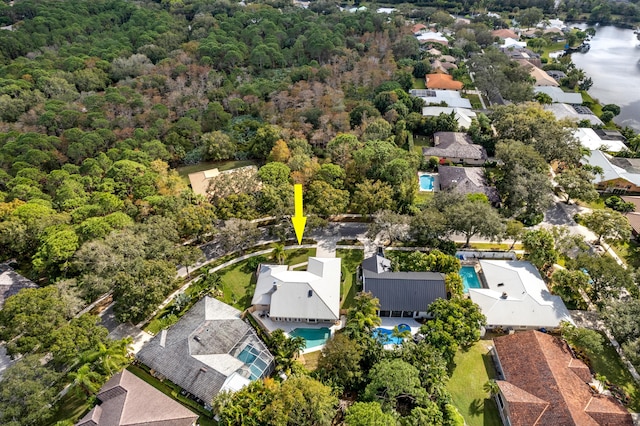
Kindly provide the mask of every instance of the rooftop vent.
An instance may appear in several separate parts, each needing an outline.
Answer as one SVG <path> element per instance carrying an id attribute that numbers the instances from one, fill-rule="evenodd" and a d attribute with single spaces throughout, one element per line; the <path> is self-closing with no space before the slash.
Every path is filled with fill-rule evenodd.
<path id="1" fill-rule="evenodd" d="M 308 292 L 308 296 L 306 297 L 311 298 L 313 295 L 313 290 L 309 290 Z"/>
<path id="2" fill-rule="evenodd" d="M 200 343 L 201 343 L 201 341 L 200 337 L 196 335 L 195 337 L 194 335 L 194 340 Z"/>
<path id="3" fill-rule="evenodd" d="M 503 292 L 501 296 L 502 299 L 507 299 L 508 296 L 506 292 Z"/>
<path id="4" fill-rule="evenodd" d="M 497 287 L 501 287 L 504 286 L 504 283 L 501 283 L 497 284 Z"/>

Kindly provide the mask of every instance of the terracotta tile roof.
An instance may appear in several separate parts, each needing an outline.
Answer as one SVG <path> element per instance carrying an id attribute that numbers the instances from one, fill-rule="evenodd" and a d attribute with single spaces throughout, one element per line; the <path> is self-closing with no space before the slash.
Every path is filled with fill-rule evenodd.
<path id="1" fill-rule="evenodd" d="M 499 29 L 491 32 L 492 36 L 497 37 L 504 39 L 509 38 L 518 39 L 518 34 L 517 34 L 513 31 L 509 29 Z"/>
<path id="2" fill-rule="evenodd" d="M 412 31 L 414 34 L 422 30 L 428 29 L 427 28 L 427 26 L 423 24 L 419 23 L 418 23 L 414 25 L 413 24 Z"/>
<path id="3" fill-rule="evenodd" d="M 142 426 L 192 426 L 198 418 L 198 415 L 168 397 L 128 371 L 124 370 L 112 377 L 103 387 L 97 395 L 98 403 L 76 426 L 127 426 L 131 425 Z"/>
<path id="4" fill-rule="evenodd" d="M 545 411 L 540 411 L 541 403 L 513 390 L 499 382 L 500 389 L 508 389 L 503 395 L 509 407 L 510 418 L 513 426 L 522 425 L 538 425 L 543 426 L 566 425 L 587 426 L 606 425 L 629 426 L 633 424 L 630 415 L 624 407 L 608 397 L 595 395 L 585 380 L 584 364 L 574 358 L 565 343 L 547 334 L 536 331 L 527 331 L 494 339 L 494 344 L 504 375 L 505 381 L 527 393 L 549 404 Z M 536 420 L 531 419 L 538 413 Z"/>
<path id="5" fill-rule="evenodd" d="M 429 89 L 459 90 L 462 90 L 463 86 L 463 83 L 458 81 L 453 80 L 452 76 L 444 74 L 426 74 L 426 87 Z"/>

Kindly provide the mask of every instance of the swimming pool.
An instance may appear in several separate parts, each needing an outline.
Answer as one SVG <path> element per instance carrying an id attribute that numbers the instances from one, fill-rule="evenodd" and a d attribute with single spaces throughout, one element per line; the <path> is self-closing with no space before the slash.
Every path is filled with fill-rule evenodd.
<path id="1" fill-rule="evenodd" d="M 480 281 L 474 266 L 462 266 L 459 273 L 462 279 L 464 287 L 464 293 L 468 293 L 469 288 L 482 288 Z"/>
<path id="2" fill-rule="evenodd" d="M 307 349 L 319 346 L 324 345 L 331 335 L 331 332 L 329 328 L 324 327 L 322 328 L 297 328 L 288 333 L 290 337 L 301 337 L 305 339 L 305 348 Z"/>
<path id="3" fill-rule="evenodd" d="M 433 191 L 434 185 L 434 181 L 435 179 L 433 175 L 430 175 L 424 174 L 419 176 L 420 190 L 423 191 Z"/>
<path id="4" fill-rule="evenodd" d="M 393 330 L 382 328 L 375 328 L 372 334 L 373 337 L 380 340 L 383 345 L 393 344 L 400 345 L 405 339 L 401 337 L 393 336 Z M 401 324 L 397 326 L 399 332 L 407 331 L 411 331 L 411 328 L 405 324 Z"/>

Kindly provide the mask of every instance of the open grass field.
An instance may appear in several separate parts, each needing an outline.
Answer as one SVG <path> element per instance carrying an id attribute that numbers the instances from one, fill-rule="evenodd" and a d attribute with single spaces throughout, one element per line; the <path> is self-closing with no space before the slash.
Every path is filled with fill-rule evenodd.
<path id="1" fill-rule="evenodd" d="M 78 392 L 77 388 L 71 388 L 67 394 L 61 398 L 58 408 L 50 423 L 55 424 L 57 422 L 70 421 L 72 425 L 83 416 L 87 412 L 91 409 L 92 405 L 89 404 L 86 397 L 82 392 Z"/>
<path id="2" fill-rule="evenodd" d="M 423 78 L 415 78 L 414 76 L 413 81 L 413 89 L 425 89 L 426 87 L 425 79 Z"/>
<path id="3" fill-rule="evenodd" d="M 492 340 L 481 340 L 467 351 L 458 351 L 454 361 L 456 365 L 447 387 L 452 396 L 453 402 L 463 416 L 468 426 L 502 426 L 498 411 L 494 402 L 483 389 L 484 384 L 497 376 L 488 349 L 492 344 Z"/>
<path id="4" fill-rule="evenodd" d="M 357 271 L 358 267 L 362 262 L 364 258 L 364 250 L 341 249 L 337 249 L 336 256 L 342 259 L 343 280 L 341 284 L 341 291 L 342 309 L 347 309 L 350 307 L 355 295 L 360 289 L 357 283 Z"/>

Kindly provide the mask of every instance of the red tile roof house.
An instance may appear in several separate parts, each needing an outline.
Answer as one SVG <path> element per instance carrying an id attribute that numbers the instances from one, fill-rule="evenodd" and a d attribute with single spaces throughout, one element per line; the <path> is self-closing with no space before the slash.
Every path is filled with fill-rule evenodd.
<path id="1" fill-rule="evenodd" d="M 76 426 L 194 426 L 199 416 L 154 388 L 125 369 L 115 375 L 105 384 L 97 395 L 98 405 L 94 408 L 78 422 Z"/>
<path id="2" fill-rule="evenodd" d="M 494 359 L 504 380 L 497 380 L 500 391 L 496 396 L 498 408 L 504 424 L 514 426 L 597 426 L 601 425 L 632 426 L 633 422 L 630 413 L 618 402 L 610 397 L 598 394 L 588 384 L 592 379 L 589 368 L 581 361 L 574 358 L 566 343 L 548 334 L 533 330 L 494 338 Z"/>

